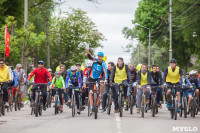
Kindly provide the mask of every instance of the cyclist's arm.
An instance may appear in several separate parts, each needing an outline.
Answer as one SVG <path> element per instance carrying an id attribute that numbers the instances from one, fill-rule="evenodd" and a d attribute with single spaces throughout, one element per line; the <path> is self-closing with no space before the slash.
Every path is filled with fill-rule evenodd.
<path id="1" fill-rule="evenodd" d="M 125 65 L 128 78 L 129 81 L 132 81 L 132 77 L 131 72 L 128 66 L 129 65 Z"/>
<path id="2" fill-rule="evenodd" d="M 65 87 L 68 88 L 68 84 L 70 75 L 70 73 L 68 73 L 66 79 L 66 83 Z"/>
<path id="3" fill-rule="evenodd" d="M 48 70 L 46 68 L 47 76 L 49 77 L 49 81 L 52 82 L 52 77 Z"/>
<path id="4" fill-rule="evenodd" d="M 159 72 L 159 76 L 160 84 L 163 85 L 163 78 L 161 72 Z"/>
<path id="5" fill-rule="evenodd" d="M 81 88 L 81 75 L 82 74 L 78 73 L 78 80 L 79 88 Z"/>
<path id="6" fill-rule="evenodd" d="M 97 61 L 98 59 L 93 57 L 91 54 L 87 54 L 89 59 L 93 61 Z"/>
<path id="7" fill-rule="evenodd" d="M 53 77 L 52 82 L 50 86 L 51 87 L 52 87 L 55 81 L 55 77 Z"/>
<path id="8" fill-rule="evenodd" d="M 166 68 L 164 72 L 164 77 L 163 78 L 164 82 L 166 82 L 166 78 L 168 73 L 168 68 Z"/>
<path id="9" fill-rule="evenodd" d="M 65 87 L 65 83 L 63 77 L 62 78 L 62 85 L 64 89 Z"/>
<path id="10" fill-rule="evenodd" d="M 15 72 L 13 70 L 14 80 L 14 86 L 17 86 L 17 76 Z"/>
<path id="11" fill-rule="evenodd" d="M 187 86 L 192 86 L 192 85 L 188 78 L 185 76 L 185 81 Z"/>
<path id="12" fill-rule="evenodd" d="M 14 77 L 13 79 L 14 76 L 11 68 L 9 66 L 8 68 L 9 80 L 13 81 Z"/>
<path id="13" fill-rule="evenodd" d="M 105 79 L 106 80 L 108 80 L 108 76 L 106 64 L 107 63 L 103 62 L 103 68 Z"/>
<path id="14" fill-rule="evenodd" d="M 137 75 L 136 79 L 137 77 L 137 81 L 138 85 L 141 85 L 141 71 L 138 71 Z"/>
<path id="15" fill-rule="evenodd" d="M 29 80 L 31 79 L 34 74 L 35 76 L 35 73 L 36 69 L 34 69 L 30 74 L 27 80 L 27 81 L 31 81 Z"/>
<path id="16" fill-rule="evenodd" d="M 115 78 L 116 66 L 114 66 L 111 72 L 110 79 L 110 83 L 113 82 L 114 76 Z"/>
<path id="17" fill-rule="evenodd" d="M 184 77 L 182 69 L 180 68 L 179 68 L 180 80 L 182 86 L 183 82 L 183 75 Z"/>

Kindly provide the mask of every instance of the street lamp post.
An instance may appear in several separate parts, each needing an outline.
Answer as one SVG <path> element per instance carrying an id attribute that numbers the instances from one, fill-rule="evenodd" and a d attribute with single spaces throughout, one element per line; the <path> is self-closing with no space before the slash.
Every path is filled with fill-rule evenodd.
<path id="1" fill-rule="evenodd" d="M 169 51 L 169 62 L 172 58 L 172 2 L 173 1 L 169 0 L 169 4 L 170 8 L 169 9 L 170 15 L 169 22 L 170 20 L 169 25 L 169 36 L 170 40 Z"/>
<path id="2" fill-rule="evenodd" d="M 148 68 L 150 71 L 150 61 L 151 49 L 150 51 L 151 43 L 151 32 L 150 28 L 148 28 L 139 24 L 137 24 L 135 25 L 140 26 L 144 28 L 149 30 L 149 39 L 148 52 Z"/>

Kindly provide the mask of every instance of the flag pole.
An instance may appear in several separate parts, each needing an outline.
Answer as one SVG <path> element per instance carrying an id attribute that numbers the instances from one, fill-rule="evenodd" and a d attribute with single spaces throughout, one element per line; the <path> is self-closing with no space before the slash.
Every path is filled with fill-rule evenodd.
<path id="1" fill-rule="evenodd" d="M 6 23 L 5 32 L 5 48 L 4 55 L 4 59 L 5 61 L 5 57 L 6 47 L 6 29 L 7 25 Z"/>

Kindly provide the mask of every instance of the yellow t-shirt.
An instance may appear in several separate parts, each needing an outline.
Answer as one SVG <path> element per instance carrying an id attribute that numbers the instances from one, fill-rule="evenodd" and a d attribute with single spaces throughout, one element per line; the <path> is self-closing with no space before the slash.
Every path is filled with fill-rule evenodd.
<path id="1" fill-rule="evenodd" d="M 118 83 L 122 83 L 122 81 L 127 80 L 127 75 L 125 67 L 126 67 L 125 64 L 122 70 L 120 70 L 117 66 L 116 64 L 116 70 L 115 75 L 114 82 L 120 84 Z"/>
<path id="2" fill-rule="evenodd" d="M 148 72 L 147 71 L 144 75 L 141 71 L 141 86 L 149 84 L 148 83 L 148 78 L 147 80 L 148 76 Z"/>
<path id="3" fill-rule="evenodd" d="M 10 79 L 9 76 L 9 72 L 7 64 L 6 66 L 5 64 L 3 68 L 0 68 L 0 82 L 5 82 L 9 80 Z"/>

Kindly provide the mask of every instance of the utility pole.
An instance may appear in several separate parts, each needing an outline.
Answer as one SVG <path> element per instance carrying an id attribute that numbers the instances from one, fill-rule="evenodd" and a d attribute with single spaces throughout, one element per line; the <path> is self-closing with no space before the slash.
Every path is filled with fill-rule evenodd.
<path id="1" fill-rule="evenodd" d="M 140 64 L 140 44 L 138 44 L 138 64 Z"/>
<path id="2" fill-rule="evenodd" d="M 151 52 L 150 48 L 151 44 L 151 32 L 149 28 L 149 42 L 148 51 L 149 49 L 148 54 L 148 68 L 150 71 L 150 57 L 151 53 L 149 52 Z"/>
<path id="3" fill-rule="evenodd" d="M 49 22 L 48 18 L 48 16 L 46 21 L 47 25 L 47 68 L 50 68 L 50 55 L 49 42 L 49 33 L 48 20 Z"/>
<path id="4" fill-rule="evenodd" d="M 172 58 L 172 0 L 169 0 L 169 10 L 170 14 L 169 23 L 169 36 L 170 40 L 169 53 L 169 62 Z"/>

